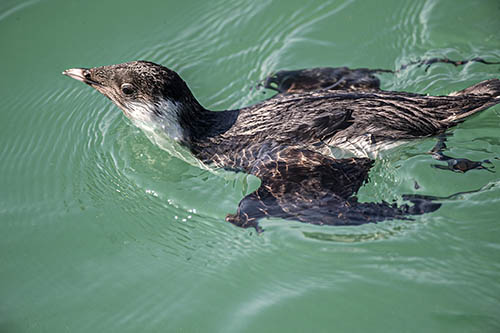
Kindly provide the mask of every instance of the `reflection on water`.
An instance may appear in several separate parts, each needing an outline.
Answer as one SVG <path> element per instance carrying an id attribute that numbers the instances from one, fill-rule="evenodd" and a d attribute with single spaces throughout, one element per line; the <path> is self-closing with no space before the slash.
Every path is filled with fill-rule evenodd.
<path id="1" fill-rule="evenodd" d="M 489 1 L 341 1 L 283 2 L 264 1 L 160 2 L 148 5 L 134 1 L 98 3 L 54 1 L 26 2 L 8 0 L 0 4 L 0 37 L 4 66 L 0 83 L 2 91 L 0 165 L 0 254 L 0 332 L 58 331 L 218 331 L 416 331 L 414 323 L 419 322 L 418 331 L 498 331 L 500 255 L 498 219 L 500 188 L 499 174 L 474 169 L 463 175 L 429 167 L 435 162 L 428 152 L 437 143 L 432 137 L 400 146 L 377 160 L 366 185 L 359 192 L 360 201 L 402 201 L 402 194 L 413 193 L 447 197 L 438 211 L 406 221 L 393 221 L 351 228 L 327 228 L 274 219 L 263 221 L 264 233 L 239 229 L 224 221 L 226 214 L 235 212 L 239 200 L 259 186 L 259 179 L 242 174 L 203 170 L 179 160 L 154 145 L 107 100 L 92 90 L 59 74 L 70 67 L 89 67 L 142 59 L 158 62 L 178 71 L 204 106 L 216 110 L 242 107 L 272 95 L 254 88 L 257 82 L 276 70 L 326 66 L 341 66 L 395 69 L 414 60 L 438 57 L 469 59 L 478 56 L 491 61 L 499 61 L 500 7 Z M 379 75 L 384 89 L 443 95 L 499 75 L 499 66 L 469 63 L 459 68 L 441 63 L 427 69 L 415 66 L 397 73 Z M 448 140 L 447 155 L 475 160 L 490 159 L 497 171 L 500 166 L 500 110 L 498 105 L 459 125 Z"/>

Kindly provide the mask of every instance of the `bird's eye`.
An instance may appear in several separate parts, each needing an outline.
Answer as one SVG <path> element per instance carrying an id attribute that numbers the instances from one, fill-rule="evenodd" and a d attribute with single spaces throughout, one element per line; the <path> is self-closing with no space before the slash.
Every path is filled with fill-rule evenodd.
<path id="1" fill-rule="evenodd" d="M 126 95 L 130 95 L 134 93 L 134 89 L 133 85 L 132 85 L 128 83 L 123 83 L 121 87 L 122 92 Z"/>
<path id="2" fill-rule="evenodd" d="M 91 80 L 91 76 L 90 71 L 86 70 L 83 75 L 85 76 L 83 77 L 87 80 Z"/>

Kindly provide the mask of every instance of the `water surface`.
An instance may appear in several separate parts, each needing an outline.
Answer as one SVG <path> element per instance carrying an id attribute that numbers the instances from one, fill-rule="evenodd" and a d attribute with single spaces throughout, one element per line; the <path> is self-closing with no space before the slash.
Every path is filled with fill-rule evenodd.
<path id="1" fill-rule="evenodd" d="M 479 56 L 492 61 L 500 61 L 500 4 L 496 1 L 342 1 L 127 1 L 23 1 L 5 0 L 0 3 L 0 39 L 2 63 L 0 121 L 0 332 L 305 332 L 498 332 L 500 328 L 500 159 L 500 107 L 494 107 L 454 128 L 448 142 L 450 156 L 492 161 L 497 173 L 474 170 L 462 175 L 431 168 L 434 139 L 425 139 L 397 148 L 375 163 L 369 182 L 359 193 L 360 200 L 400 200 L 403 193 L 442 195 L 471 191 L 444 201 L 441 209 L 410 221 L 393 221 L 351 228 L 319 227 L 275 219 L 262 222 L 266 231 L 261 235 L 224 223 L 225 214 L 234 213 L 241 198 L 259 185 L 255 178 L 227 173 L 217 174 L 191 166 L 156 147 L 106 99 L 86 86 L 59 74 L 66 68 L 104 65 L 139 59 L 161 63 L 179 72 L 204 106 L 216 110 L 240 107 L 267 98 L 272 94 L 254 89 L 256 82 L 275 70 L 325 66 L 344 66 L 394 69 L 412 60 L 438 56 L 461 60 Z M 447 94 L 486 79 L 500 77 L 500 66 L 471 63 L 461 67 L 439 64 L 428 69 L 413 67 L 397 75 L 382 74 L 382 88 L 432 94 Z"/>

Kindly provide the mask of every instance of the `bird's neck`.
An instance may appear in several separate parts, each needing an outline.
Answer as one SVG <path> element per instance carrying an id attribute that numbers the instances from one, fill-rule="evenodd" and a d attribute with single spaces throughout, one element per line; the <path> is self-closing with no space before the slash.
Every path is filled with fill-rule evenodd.
<path id="1" fill-rule="evenodd" d="M 217 111 L 213 111 L 206 109 L 193 97 L 176 104 L 178 108 L 178 123 L 183 132 L 183 142 L 189 146 L 219 135 L 230 129 L 237 119 L 239 112 L 238 110 Z"/>
<path id="2" fill-rule="evenodd" d="M 147 132 L 162 133 L 172 140 L 190 148 L 219 135 L 227 131 L 235 122 L 239 112 L 238 110 L 224 111 L 211 111 L 206 109 L 190 94 L 176 101 L 160 98 L 147 108 L 154 108 L 144 113 L 151 115 L 144 123 L 141 118 L 131 118 L 135 125 L 141 128 Z"/>

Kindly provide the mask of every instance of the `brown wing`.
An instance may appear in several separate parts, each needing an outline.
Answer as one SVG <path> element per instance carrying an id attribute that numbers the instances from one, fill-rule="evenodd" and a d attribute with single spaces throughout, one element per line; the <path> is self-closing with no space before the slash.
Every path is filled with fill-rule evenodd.
<path id="1" fill-rule="evenodd" d="M 240 203 L 236 214 L 227 216 L 226 220 L 240 227 L 255 227 L 257 231 L 262 231 L 258 225 L 258 219 L 265 217 L 276 217 L 320 225 L 356 225 L 394 218 L 404 218 L 409 214 L 419 214 L 436 210 L 440 205 L 419 197 L 413 197 L 409 199 L 417 204 L 413 206 L 403 205 L 399 207 L 384 202 L 378 203 L 359 203 L 354 195 L 366 180 L 373 161 L 365 158 L 334 159 L 312 151 L 295 147 L 284 147 L 279 146 L 261 155 L 258 161 L 251 168 L 250 173 L 261 179 L 261 186 L 254 192 L 244 198 Z"/>
<path id="2" fill-rule="evenodd" d="M 425 66 L 425 72 L 431 66 L 438 63 L 444 63 L 456 66 L 464 65 L 470 62 L 479 62 L 488 65 L 499 64 L 500 62 L 493 62 L 478 57 L 470 59 L 457 61 L 446 58 L 432 58 L 413 61 L 402 65 L 397 70 L 358 68 L 360 69 L 351 69 L 347 67 L 323 67 L 294 70 L 281 70 L 265 78 L 259 86 L 274 90 L 280 93 L 299 93 L 317 90 L 343 90 L 347 89 L 362 90 L 376 90 L 380 89 L 380 80 L 373 74 L 382 73 L 396 73 L 405 70 L 409 67 L 414 65 L 417 67 Z"/>
<path id="3" fill-rule="evenodd" d="M 379 72 L 385 72 L 385 70 L 372 70 L 364 68 L 358 69 L 350 69 L 346 67 L 340 67 L 336 68 L 328 67 L 293 70 L 282 70 L 275 73 L 264 79 L 263 86 L 268 89 L 276 90 L 280 93 L 299 93 L 317 90 L 321 89 L 326 90 L 343 90 L 347 89 L 366 90 L 380 89 L 380 80 L 372 74 Z"/>

